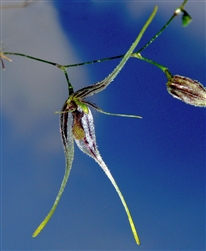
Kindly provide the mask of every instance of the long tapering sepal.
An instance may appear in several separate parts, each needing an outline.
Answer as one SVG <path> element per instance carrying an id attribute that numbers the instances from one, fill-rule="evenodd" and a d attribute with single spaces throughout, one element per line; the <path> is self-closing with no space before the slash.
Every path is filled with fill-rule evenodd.
<path id="1" fill-rule="evenodd" d="M 124 198 L 118 186 L 108 168 L 101 157 L 97 147 L 93 117 L 89 108 L 88 109 L 88 113 L 84 112 L 80 106 L 76 109 L 78 110 L 73 113 L 73 121 L 74 119 L 73 128 L 73 134 L 76 142 L 80 150 L 82 151 L 91 157 L 98 163 L 105 173 L 111 182 L 119 196 L 122 203 L 126 212 L 131 228 L 133 234 L 137 244 L 140 245 L 140 240 L 137 233 L 133 220 L 128 207 Z"/>
<path id="2" fill-rule="evenodd" d="M 46 225 L 55 211 L 58 204 L 65 188 L 70 172 L 71 169 L 74 156 L 74 142 L 72 134 L 72 125 L 73 121 L 72 114 L 68 112 L 67 108 L 67 104 L 65 103 L 62 109 L 62 112 L 60 118 L 60 131 L 64 149 L 66 162 L 65 173 L 58 193 L 54 203 L 49 213 L 37 228 L 33 234 L 32 237 L 36 237 L 43 229 Z"/>

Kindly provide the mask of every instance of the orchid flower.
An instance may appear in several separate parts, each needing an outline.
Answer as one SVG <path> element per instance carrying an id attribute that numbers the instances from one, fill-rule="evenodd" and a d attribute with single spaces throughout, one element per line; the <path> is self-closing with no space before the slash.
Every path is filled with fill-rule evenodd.
<path id="1" fill-rule="evenodd" d="M 172 75 L 168 68 L 150 59 L 144 57 L 139 53 L 132 53 L 131 57 L 134 57 L 145 61 L 157 67 L 161 70 L 163 71 L 167 78 L 168 82 L 166 83 L 166 87 L 169 94 L 173 96 L 173 97 L 182 101 L 187 104 L 188 104 L 199 107 L 206 107 L 206 89 L 201 83 L 196 80 L 183 76 L 176 74 L 177 75 Z"/>
<path id="2" fill-rule="evenodd" d="M 66 162 L 66 167 L 63 180 L 55 201 L 52 208 L 46 217 L 34 232 L 33 237 L 36 237 L 46 225 L 56 209 L 65 187 L 69 176 L 74 156 L 74 140 L 81 151 L 82 151 L 94 159 L 100 166 L 110 180 L 115 189 L 118 194 L 126 212 L 136 243 L 140 245 L 140 241 L 133 221 L 130 212 L 122 194 L 118 186 L 108 168 L 102 158 L 97 148 L 93 117 L 89 107 L 90 106 L 98 111 L 109 115 L 124 116 L 128 117 L 139 118 L 139 116 L 134 115 L 114 114 L 105 112 L 93 104 L 84 99 L 102 91 L 113 81 L 125 64 L 133 52 L 147 28 L 153 19 L 157 11 L 157 7 L 155 7 L 151 15 L 134 42 L 118 65 L 108 77 L 101 81 L 81 89 L 73 93 L 73 88 L 66 74 L 69 87 L 69 97 L 65 102 L 60 113 L 60 129 L 64 150 Z"/>

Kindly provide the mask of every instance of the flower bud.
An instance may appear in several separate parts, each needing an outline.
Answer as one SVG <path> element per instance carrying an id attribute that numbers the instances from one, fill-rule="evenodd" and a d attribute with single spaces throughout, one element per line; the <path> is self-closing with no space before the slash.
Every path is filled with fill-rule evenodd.
<path id="1" fill-rule="evenodd" d="M 182 21 L 182 25 L 185 27 L 189 25 L 191 23 L 192 19 L 190 15 L 184 10 L 183 9 Z"/>
<path id="2" fill-rule="evenodd" d="M 171 77 L 167 83 L 167 89 L 170 94 L 175 98 L 179 99 L 188 104 L 196 106 L 205 107 L 206 105 L 206 90 L 203 85 L 198 82 L 197 80 L 193 80 L 187 77 L 176 75 L 175 75 Z"/>

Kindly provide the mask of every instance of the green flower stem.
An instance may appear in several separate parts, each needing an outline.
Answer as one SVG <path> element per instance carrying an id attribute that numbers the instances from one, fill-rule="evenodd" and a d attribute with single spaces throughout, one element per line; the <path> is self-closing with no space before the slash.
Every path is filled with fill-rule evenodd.
<path id="1" fill-rule="evenodd" d="M 185 4 L 186 4 L 187 0 L 184 0 L 183 4 L 175 10 L 174 14 L 172 16 L 167 22 L 160 30 L 149 42 L 140 49 L 137 53 L 139 53 L 146 49 L 152 42 L 155 42 L 153 41 L 161 35 L 159 34 L 163 34 L 161 33 L 166 29 L 176 16 L 177 16 L 182 12 L 183 12 Z"/>
<path id="2" fill-rule="evenodd" d="M 69 92 L 69 96 L 70 95 L 75 91 L 73 91 L 73 87 L 70 82 L 68 76 L 66 69 L 66 67 L 57 63 L 42 59 L 35 57 L 20 53 L 9 52 L 6 52 L 2 53 L 1 57 L 6 59 L 10 61 L 12 61 L 12 60 L 4 56 L 5 55 L 13 55 L 25 57 L 31 59 L 45 63 L 55 66 L 61 69 L 64 73 L 67 80 Z"/>
<path id="3" fill-rule="evenodd" d="M 166 29 L 176 16 L 180 14 L 184 9 L 185 3 L 186 5 L 187 0 L 184 0 L 183 4 L 175 10 L 174 14 L 172 16 L 167 22 L 153 38 L 146 44 L 140 49 L 135 53 L 139 53 L 146 49 L 156 38 L 158 38 L 161 33 Z M 124 55 L 120 55 L 107 58 L 105 58 L 97 60 L 90 61 L 76 64 L 65 65 L 66 68 L 79 66 L 91 64 L 96 63 L 103 62 L 107 61 L 124 57 L 125 53 Z"/>
<path id="4" fill-rule="evenodd" d="M 68 85 L 69 96 L 73 94 L 74 92 L 73 87 L 69 79 L 68 74 L 65 67 L 60 65 L 57 65 L 58 69 L 59 68 L 64 72 Z"/>
<path id="5" fill-rule="evenodd" d="M 171 79 L 173 75 L 170 73 L 168 68 L 150 59 L 144 57 L 139 53 L 134 53 L 130 56 L 133 57 L 140 59 L 149 63 L 157 67 L 165 73 L 168 80 L 170 80 Z"/>
<path id="6" fill-rule="evenodd" d="M 61 69 L 62 69 L 62 67 L 66 68 L 80 66 L 91 64 L 108 61 L 111 60 L 120 58 L 124 57 L 125 54 L 101 59 L 85 62 L 74 64 L 65 65 L 61 65 L 57 63 L 45 60 L 27 55 L 26 54 L 10 52 L 5 52 L 2 54 L 7 55 L 13 55 L 20 56 L 35 60 L 45 63 L 55 66 L 56 66 Z M 172 16 L 167 22 L 153 38 L 146 44 L 140 49 L 135 53 L 139 53 L 146 49 L 160 34 L 165 30 L 177 15 L 184 11 L 184 7 L 187 2 L 187 0 L 184 0 L 183 4 L 179 7 L 177 8 Z"/>
<path id="7" fill-rule="evenodd" d="M 4 52 L 1 54 L 6 55 L 12 55 L 25 57 L 31 59 L 45 63 L 55 66 L 57 66 L 59 69 L 61 65 L 57 64 L 59 63 L 56 63 L 42 59 L 28 55 L 20 53 L 10 52 Z"/>
<path id="8" fill-rule="evenodd" d="M 184 6 L 185 6 L 188 0 L 184 0 L 183 4 L 178 8 L 181 9 L 182 12 L 184 10 Z"/>

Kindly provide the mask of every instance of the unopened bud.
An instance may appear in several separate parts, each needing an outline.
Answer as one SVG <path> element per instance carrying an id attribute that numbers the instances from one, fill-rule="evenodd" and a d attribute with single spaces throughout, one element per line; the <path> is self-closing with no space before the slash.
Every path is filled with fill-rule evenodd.
<path id="1" fill-rule="evenodd" d="M 183 9 L 182 21 L 182 25 L 185 27 L 189 25 L 191 23 L 192 19 L 190 15 L 184 10 Z"/>
<path id="2" fill-rule="evenodd" d="M 197 80 L 193 80 L 187 77 L 176 75 L 175 75 L 171 77 L 167 83 L 167 89 L 170 94 L 175 98 L 179 99 L 188 104 L 196 106 L 205 107 L 206 107 L 206 90 L 203 85 L 198 82 Z"/>

